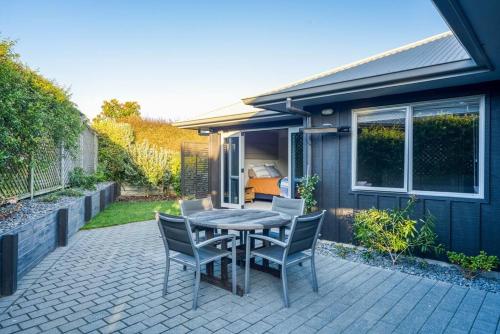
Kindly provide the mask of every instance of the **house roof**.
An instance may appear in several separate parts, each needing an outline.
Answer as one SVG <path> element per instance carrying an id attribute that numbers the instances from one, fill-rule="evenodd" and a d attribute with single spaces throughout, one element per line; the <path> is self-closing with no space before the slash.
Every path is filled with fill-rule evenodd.
<path id="1" fill-rule="evenodd" d="M 282 92 L 289 92 L 306 88 L 314 87 L 371 77 L 397 72 L 406 71 L 414 69 L 470 59 L 471 58 L 451 31 L 443 33 L 372 56 L 352 63 L 334 68 L 259 95 L 267 95 Z"/>
<path id="2" fill-rule="evenodd" d="M 275 119 L 282 119 L 299 118 L 291 115 L 285 115 L 281 113 L 274 111 L 257 108 L 247 105 L 240 101 L 237 102 L 208 112 L 192 118 L 174 123 L 174 126 L 185 128 L 197 128 L 210 127 L 227 126 L 245 123 L 253 122 L 253 123 Z"/>
<path id="3" fill-rule="evenodd" d="M 287 97 L 293 97 L 295 102 L 300 100 L 295 97 L 305 97 L 326 92 L 339 92 L 343 94 L 351 89 L 373 86 L 410 78 L 421 78 L 439 73 L 450 73 L 475 68 L 476 64 L 452 32 L 448 31 L 434 36 L 363 59 L 346 65 L 340 66 L 318 74 L 286 85 L 268 92 L 252 97 L 243 99 L 244 103 L 237 103 L 211 111 L 186 121 L 175 123 L 176 126 L 193 128 L 229 124 L 233 125 L 243 121 L 255 120 L 264 117 L 292 117 L 279 112 L 284 110 L 284 102 Z"/>

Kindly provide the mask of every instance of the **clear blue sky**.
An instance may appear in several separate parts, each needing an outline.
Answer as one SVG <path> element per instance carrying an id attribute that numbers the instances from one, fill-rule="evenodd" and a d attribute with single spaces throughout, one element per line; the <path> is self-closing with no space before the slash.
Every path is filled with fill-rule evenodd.
<path id="1" fill-rule="evenodd" d="M 48 77 L 69 88 L 81 111 L 91 117 L 97 114 L 104 99 L 136 100 L 141 104 L 143 114 L 149 117 L 181 119 L 232 103 L 243 97 L 250 96 L 304 77 L 448 30 L 430 0 L 387 1 L 383 0 L 277 1 L 264 0 L 240 1 L 171 1 L 83 0 L 47 1 L 0 0 L 0 35 L 17 41 L 16 51 L 21 54 L 22 60 Z"/>

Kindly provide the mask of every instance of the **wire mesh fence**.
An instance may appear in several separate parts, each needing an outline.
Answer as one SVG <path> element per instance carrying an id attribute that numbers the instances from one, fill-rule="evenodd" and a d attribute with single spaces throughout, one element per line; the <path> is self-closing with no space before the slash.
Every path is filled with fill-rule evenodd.
<path id="1" fill-rule="evenodd" d="M 29 163 L 15 169 L 4 168 L 0 175 L 0 199 L 6 199 L 14 197 L 20 199 L 34 196 L 46 193 L 62 188 L 69 183 L 69 173 L 76 167 L 81 167 L 88 173 L 96 172 L 97 164 L 97 136 L 91 129 L 86 127 L 80 136 L 78 148 L 74 154 L 71 154 L 60 147 L 56 147 L 49 145 L 42 145 L 39 154 L 44 158 L 36 157 L 34 161 L 44 161 L 42 163 L 30 165 Z"/>

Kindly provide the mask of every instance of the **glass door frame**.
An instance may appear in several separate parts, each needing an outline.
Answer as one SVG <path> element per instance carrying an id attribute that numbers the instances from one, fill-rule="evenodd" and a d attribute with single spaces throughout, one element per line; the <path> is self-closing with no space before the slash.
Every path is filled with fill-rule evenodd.
<path id="1" fill-rule="evenodd" d="M 289 189 L 288 198 L 294 198 L 295 190 L 296 183 L 294 179 L 293 170 L 294 164 L 292 160 L 292 138 L 293 134 L 300 133 L 303 127 L 301 126 L 294 127 L 288 128 L 288 171 L 289 185 Z M 303 165 L 303 176 L 305 176 L 306 158 L 305 146 L 303 143 L 303 148 L 302 152 L 303 158 L 302 157 Z"/>
<path id="2" fill-rule="evenodd" d="M 228 208 L 235 208 L 240 209 L 244 207 L 244 154 L 244 137 L 241 131 L 233 131 L 229 132 L 222 132 L 221 135 L 221 180 L 220 184 L 221 194 L 221 206 Z M 225 176 L 224 167 L 225 162 L 224 159 L 224 144 L 225 138 L 233 137 L 238 138 L 239 144 L 238 160 L 239 178 L 239 193 L 238 195 L 239 203 L 229 203 L 224 201 L 224 183 L 226 175 Z M 230 182 L 228 182 L 228 186 L 230 187 Z"/>

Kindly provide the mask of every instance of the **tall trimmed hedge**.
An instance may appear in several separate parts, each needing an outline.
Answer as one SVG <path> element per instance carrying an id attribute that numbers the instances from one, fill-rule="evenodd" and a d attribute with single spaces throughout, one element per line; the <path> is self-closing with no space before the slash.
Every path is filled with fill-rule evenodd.
<path id="1" fill-rule="evenodd" d="M 43 147 L 56 147 L 62 144 L 70 151 L 77 147 L 79 135 L 83 129 L 82 116 L 70 98 L 69 92 L 20 62 L 19 57 L 13 50 L 14 43 L 7 40 L 0 40 L 0 172 L 8 167 L 13 168 L 30 163 L 37 163 L 42 162 L 44 155 L 39 153 Z"/>

